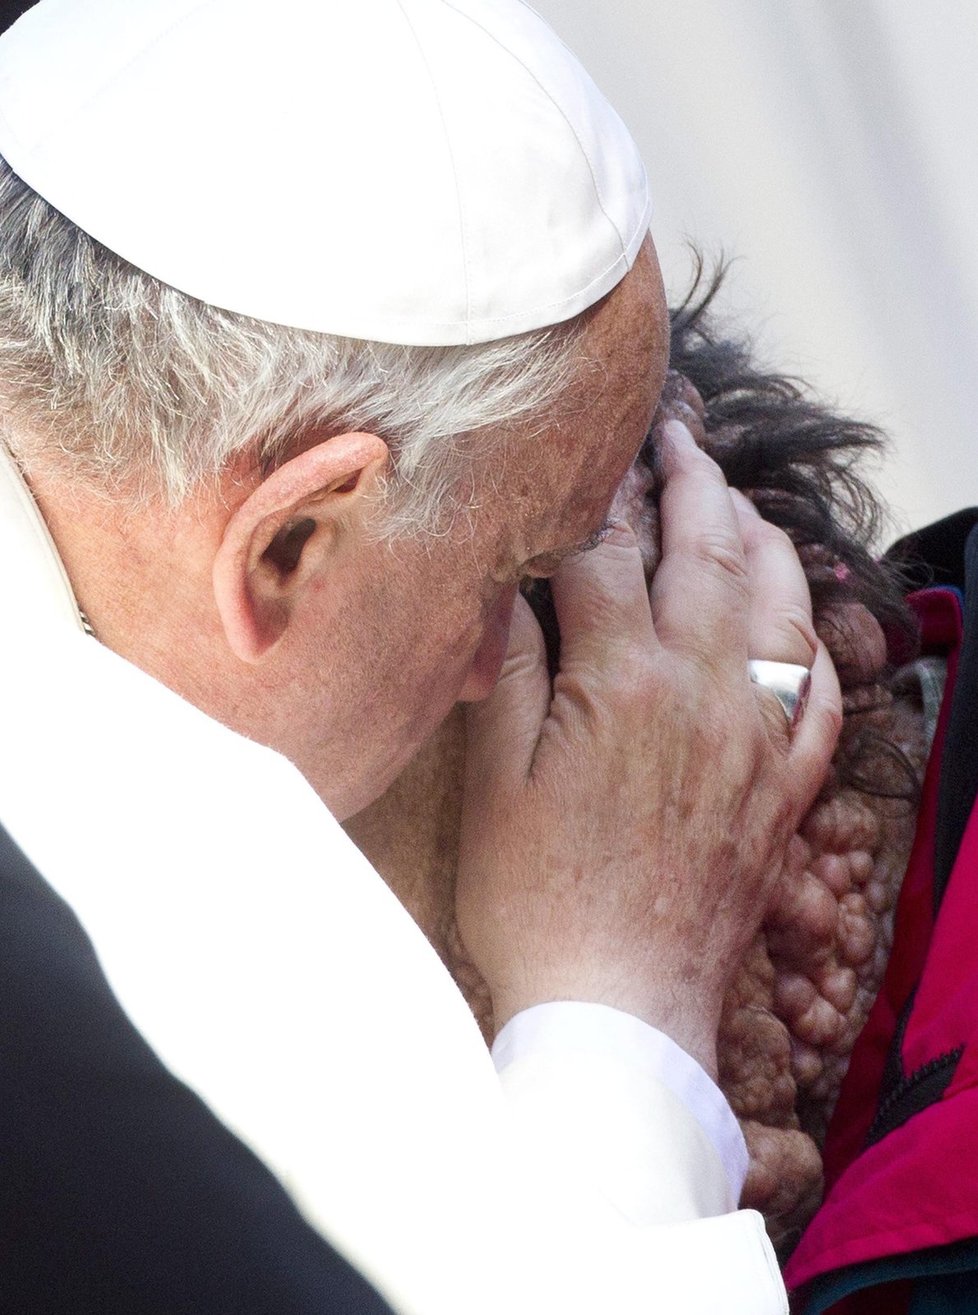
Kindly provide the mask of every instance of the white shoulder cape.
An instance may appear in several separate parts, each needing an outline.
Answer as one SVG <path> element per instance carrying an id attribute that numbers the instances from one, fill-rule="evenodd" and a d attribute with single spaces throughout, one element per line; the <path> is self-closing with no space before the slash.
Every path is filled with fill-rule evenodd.
<path id="1" fill-rule="evenodd" d="M 6 461 L 0 480 L 0 606 L 4 620 L 0 672 L 0 821 L 82 920 L 122 1006 L 165 1064 L 273 1169 L 311 1222 L 345 1251 L 407 1315 L 649 1315 L 763 1315 L 788 1309 L 759 1216 L 749 1211 L 672 1224 L 633 1219 L 555 1146 L 540 1145 L 541 1111 L 560 1110 L 588 1136 L 587 1122 L 617 1124 L 634 1114 L 592 1104 L 578 1120 L 565 1070 L 544 1057 L 505 1092 L 465 1003 L 422 933 L 288 761 L 221 726 L 84 633 L 63 569 L 27 490 Z M 666 1163 L 686 1142 L 699 1155 L 690 1117 L 648 1086 L 654 1145 L 636 1145 L 637 1162 Z M 688 1187 L 667 1172 L 655 1187 L 663 1218 L 683 1217 Z"/>

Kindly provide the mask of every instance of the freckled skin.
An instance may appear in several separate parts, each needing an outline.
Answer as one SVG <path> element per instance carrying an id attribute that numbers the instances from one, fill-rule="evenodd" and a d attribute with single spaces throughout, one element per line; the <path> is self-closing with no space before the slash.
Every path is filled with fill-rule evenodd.
<path id="1" fill-rule="evenodd" d="M 822 1183 L 819 1149 L 854 1042 L 880 984 L 891 941 L 893 909 L 913 836 L 914 810 L 905 802 L 871 796 L 841 783 L 834 771 L 787 849 L 765 922 L 726 998 L 719 1038 L 720 1083 L 744 1129 L 752 1162 L 741 1203 L 763 1210 L 778 1251 L 786 1256 L 819 1203 Z M 351 835 L 409 908 L 458 982 L 488 1040 L 493 1034 L 490 995 L 466 958 L 454 925 L 454 876 L 465 730 L 457 710 L 383 799 L 347 824 Z M 900 747 L 913 767 L 922 772 L 925 753 L 918 709 L 893 698 L 880 681 L 886 653 L 880 627 L 864 607 L 842 604 L 821 619 L 818 627 L 840 672 L 847 715 L 839 751 L 858 764 L 863 777 L 886 789 L 894 766 L 864 735 L 869 726 Z M 624 481 L 614 509 L 637 529 L 649 576 L 659 557 L 654 471 L 637 463 Z M 687 380 L 670 375 L 657 422 L 677 414 L 706 447 L 715 441 L 705 430 L 703 402 Z"/>

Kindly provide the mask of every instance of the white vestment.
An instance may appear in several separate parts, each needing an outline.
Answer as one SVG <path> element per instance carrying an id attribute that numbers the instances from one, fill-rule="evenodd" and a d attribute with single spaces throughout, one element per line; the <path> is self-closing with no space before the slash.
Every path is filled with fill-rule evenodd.
<path id="1" fill-rule="evenodd" d="M 158 1055 L 276 1174 L 304 1212 L 406 1315 L 693 1315 L 766 1315 L 787 1310 L 783 1287 L 758 1214 L 736 1210 L 716 1140 L 683 1105 L 683 1080 L 662 1083 L 652 1064 L 630 1054 L 628 1030 L 645 1026 L 614 1011 L 605 1030 L 600 1006 L 582 1007 L 583 1027 L 565 1029 L 567 1006 L 558 1006 L 501 1040 L 497 1073 L 464 1000 L 422 933 L 291 764 L 223 727 L 83 632 L 64 572 L 26 490 L 7 469 L 0 478 L 0 602 L 3 614 L 0 821 L 83 923 L 122 1006 Z"/>

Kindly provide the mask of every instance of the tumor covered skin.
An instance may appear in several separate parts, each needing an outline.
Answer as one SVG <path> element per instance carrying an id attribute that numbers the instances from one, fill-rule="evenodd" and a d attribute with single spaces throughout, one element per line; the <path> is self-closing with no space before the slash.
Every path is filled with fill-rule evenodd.
<path id="1" fill-rule="evenodd" d="M 763 1211 L 777 1251 L 787 1257 L 821 1200 L 822 1182 L 820 1151 L 852 1050 L 881 984 L 892 939 L 893 912 L 914 834 L 915 810 L 909 801 L 867 794 L 841 782 L 834 772 L 790 845 L 763 926 L 726 999 L 719 1041 L 720 1083 L 742 1125 L 751 1155 L 742 1203 Z M 870 769 L 881 786 L 903 787 L 906 765 L 879 746 L 896 743 L 921 773 L 926 754 L 919 709 L 882 697 L 870 712 L 848 711 L 839 755 L 856 754 L 863 769 Z"/>
<path id="2" fill-rule="evenodd" d="M 881 625 L 861 602 L 849 601 L 845 589 L 816 612 L 816 627 L 836 663 L 843 689 L 845 722 L 830 776 L 788 848 L 762 927 L 732 983 L 724 1007 L 718 1046 L 721 1086 L 743 1128 L 751 1159 L 741 1204 L 762 1210 L 780 1257 L 785 1260 L 820 1201 L 822 1186 L 820 1148 L 854 1042 L 881 982 L 891 942 L 893 910 L 915 830 L 915 793 L 927 754 L 921 709 L 911 696 L 895 697 Z M 454 883 L 465 730 L 457 709 L 386 795 L 346 827 L 416 919 L 461 987 L 488 1041 L 493 1033 L 491 1002 L 460 941 L 454 924 Z M 669 376 L 656 424 L 677 415 L 720 460 L 738 453 L 747 441 L 736 422 L 712 423 L 708 406 L 684 376 Z M 658 560 L 654 426 L 644 454 L 624 484 L 615 509 L 636 528 L 649 577 Z M 826 574 L 844 581 L 845 571 L 818 544 L 799 548 L 811 582 Z"/>
<path id="3" fill-rule="evenodd" d="M 816 629 L 835 662 L 843 692 L 844 725 L 829 777 L 785 853 L 782 870 L 760 930 L 726 997 L 718 1042 L 719 1082 L 743 1128 L 751 1158 L 741 1204 L 761 1210 L 779 1255 L 785 1259 L 820 1202 L 823 1183 L 820 1151 L 853 1047 L 881 984 L 892 940 L 893 913 L 917 824 L 915 802 L 928 752 L 921 708 L 910 696 L 894 697 L 887 669 L 887 644 L 880 624 L 864 605 L 842 600 L 816 613 Z M 688 425 L 701 445 L 719 457 L 741 441 L 735 425 L 707 429 L 706 409 L 689 379 L 673 375 L 667 382 L 656 425 L 674 414 Z M 801 553 L 810 580 L 835 567 L 815 546 Z M 646 571 L 655 570 L 655 545 L 645 545 Z M 642 533 L 651 533 L 649 503 L 640 512 Z"/>

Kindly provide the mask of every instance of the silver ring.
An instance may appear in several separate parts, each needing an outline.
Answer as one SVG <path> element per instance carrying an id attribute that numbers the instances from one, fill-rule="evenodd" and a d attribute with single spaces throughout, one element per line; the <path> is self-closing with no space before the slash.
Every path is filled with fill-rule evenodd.
<path id="1" fill-rule="evenodd" d="M 750 659 L 748 663 L 748 674 L 751 681 L 772 693 L 778 701 L 786 718 L 789 730 L 793 730 L 801 719 L 811 686 L 811 671 L 806 666 L 778 661 Z"/>

